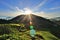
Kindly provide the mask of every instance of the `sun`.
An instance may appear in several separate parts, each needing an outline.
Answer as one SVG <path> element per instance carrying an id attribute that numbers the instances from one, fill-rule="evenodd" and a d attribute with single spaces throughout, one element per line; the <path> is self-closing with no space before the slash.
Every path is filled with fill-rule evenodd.
<path id="1" fill-rule="evenodd" d="M 30 10 L 26 10 L 21 14 L 27 15 L 32 14 L 32 11 Z"/>
<path id="2" fill-rule="evenodd" d="M 27 10 L 28 11 L 25 11 L 26 16 L 27 15 L 31 14 L 31 11 Z"/>

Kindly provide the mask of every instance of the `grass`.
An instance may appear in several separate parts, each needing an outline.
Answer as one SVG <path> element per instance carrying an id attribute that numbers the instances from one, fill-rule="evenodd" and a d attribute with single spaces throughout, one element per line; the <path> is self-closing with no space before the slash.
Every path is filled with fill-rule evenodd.
<path id="1" fill-rule="evenodd" d="M 40 35 L 46 40 L 59 40 L 59 39 L 48 31 L 40 31 L 36 33 Z"/>
<path id="2" fill-rule="evenodd" d="M 0 35 L 0 40 L 31 40 L 31 36 L 29 34 L 29 30 L 28 30 L 24 32 L 20 32 L 15 28 L 14 27 L 14 26 L 18 27 L 16 26 L 24 26 L 21 24 L 0 24 L 0 28 L 2 26 L 6 26 L 4 27 L 8 26 L 8 29 L 11 25 L 12 27 L 9 29 L 13 31 L 11 32 L 13 33 L 7 34 Z M 36 31 L 36 34 L 41 36 L 45 39 L 43 40 L 60 40 L 60 39 L 55 36 L 48 31 L 47 32 L 44 28 L 45 31 L 39 30 L 41 31 Z M 36 40 L 38 40 L 37 38 Z"/>

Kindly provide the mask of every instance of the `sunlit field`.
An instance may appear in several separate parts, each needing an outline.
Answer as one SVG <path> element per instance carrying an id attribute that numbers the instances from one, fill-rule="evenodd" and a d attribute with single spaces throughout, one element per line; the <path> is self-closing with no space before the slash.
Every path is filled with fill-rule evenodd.
<path id="1" fill-rule="evenodd" d="M 0 40 L 31 40 L 31 36 L 30 35 L 29 30 L 24 27 L 26 25 L 22 24 L 0 24 L 0 32 L 1 36 L 0 34 Z M 42 40 L 40 37 L 41 35 L 43 38 L 43 40 L 55 40 L 59 40 L 59 38 L 50 33 L 47 28 L 43 28 L 45 29 L 44 30 L 46 29 L 46 31 L 41 31 L 40 29 L 40 31 L 36 30 L 35 40 Z"/>

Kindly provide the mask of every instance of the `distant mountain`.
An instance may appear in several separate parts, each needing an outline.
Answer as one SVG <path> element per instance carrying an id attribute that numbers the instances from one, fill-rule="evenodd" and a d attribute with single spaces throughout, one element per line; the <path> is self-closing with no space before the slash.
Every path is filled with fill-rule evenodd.
<path id="1" fill-rule="evenodd" d="M 11 23 L 9 21 L 4 19 L 0 19 L 0 24 L 4 24 Z"/>
<path id="2" fill-rule="evenodd" d="M 54 35 L 58 37 L 60 37 L 60 25 L 56 24 L 58 23 L 53 22 L 48 19 L 46 19 L 42 17 L 32 14 L 28 15 L 19 15 L 10 20 L 8 20 L 0 19 L 0 24 L 3 23 L 16 23 L 20 24 L 18 23 L 22 24 L 21 23 L 25 24 L 26 29 L 29 29 L 30 23 L 29 25 L 31 19 L 31 23 L 32 22 L 35 29 L 38 30 L 44 30 L 45 31 L 46 30 L 50 32 Z"/>
<path id="3" fill-rule="evenodd" d="M 54 22 L 60 25 L 60 21 L 56 21 Z"/>
<path id="4" fill-rule="evenodd" d="M 50 20 L 60 25 L 60 17 L 55 17 L 57 18 L 51 18 Z"/>
<path id="5" fill-rule="evenodd" d="M 9 20 L 13 18 L 14 17 L 8 16 L 0 16 L 0 20 L 1 19 Z"/>
<path id="6" fill-rule="evenodd" d="M 60 19 L 60 17 L 54 17 L 56 18 L 52 18 L 49 20 L 55 21 L 59 21 Z"/>
<path id="7" fill-rule="evenodd" d="M 42 17 L 31 14 L 30 16 L 33 24 L 35 27 L 33 27 L 37 30 L 41 30 L 45 28 L 46 28 L 53 34 L 58 37 L 60 37 L 60 25 L 56 24 L 56 23 L 51 21 L 48 19 L 46 19 Z M 29 16 L 24 15 L 20 15 L 10 20 L 12 23 L 24 23 L 25 24 L 27 29 L 29 29 L 29 23 L 30 19 L 29 21 Z M 44 31 L 45 31 L 45 30 L 44 29 Z"/>

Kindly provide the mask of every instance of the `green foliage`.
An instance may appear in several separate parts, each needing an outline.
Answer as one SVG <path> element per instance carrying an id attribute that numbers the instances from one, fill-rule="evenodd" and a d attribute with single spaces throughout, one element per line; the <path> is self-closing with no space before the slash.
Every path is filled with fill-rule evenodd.
<path id="1" fill-rule="evenodd" d="M 31 40 L 30 31 L 28 30 L 24 27 L 19 24 L 0 24 L 0 40 Z M 34 37 L 36 38 L 36 40 L 42 39 L 39 37 L 39 36 L 43 37 L 44 40 L 59 40 L 59 38 L 52 34 L 50 32 L 48 29 L 49 28 L 44 28 L 39 31 L 37 29 L 36 34 L 37 35 L 39 35 Z M 7 34 L 7 32 L 8 32 L 8 33 Z"/>

